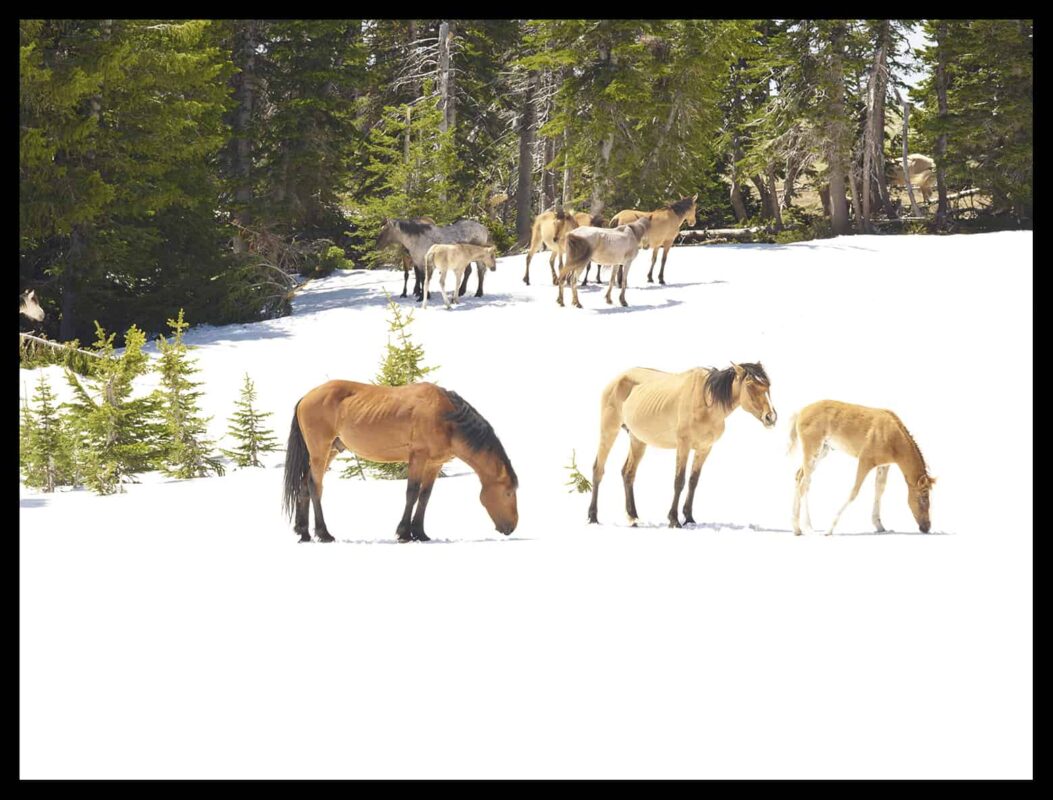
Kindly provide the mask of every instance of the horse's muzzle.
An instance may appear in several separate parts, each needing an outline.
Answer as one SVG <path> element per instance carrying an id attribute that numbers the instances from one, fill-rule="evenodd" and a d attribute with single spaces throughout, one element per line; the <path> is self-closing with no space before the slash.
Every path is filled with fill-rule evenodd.
<path id="1" fill-rule="evenodd" d="M 765 427 L 769 428 L 775 426 L 777 418 L 777 414 L 773 411 L 763 416 L 762 421 Z"/>
<path id="2" fill-rule="evenodd" d="M 506 523 L 501 525 L 496 526 L 496 530 L 501 533 L 505 535 L 509 535 L 515 530 L 516 524 L 514 523 Z"/>
<path id="3" fill-rule="evenodd" d="M 922 533 L 928 533 L 930 529 L 930 523 L 926 522 L 919 525 L 919 528 Z"/>

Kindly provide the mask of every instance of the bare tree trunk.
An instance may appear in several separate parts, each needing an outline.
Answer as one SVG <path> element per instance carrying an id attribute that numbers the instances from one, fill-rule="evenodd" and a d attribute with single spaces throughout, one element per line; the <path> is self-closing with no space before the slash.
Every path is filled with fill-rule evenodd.
<path id="1" fill-rule="evenodd" d="M 854 220 L 854 228 L 857 233 L 861 233 L 865 232 L 864 222 L 861 211 L 859 193 L 859 176 L 852 164 L 849 169 L 848 180 L 848 185 Z"/>
<path id="2" fill-rule="evenodd" d="M 782 197 L 782 208 L 790 208 L 792 199 L 795 195 L 795 184 L 800 171 L 800 166 L 801 162 L 799 158 L 789 157 L 786 163 L 786 177 Z"/>
<path id="3" fill-rule="evenodd" d="M 597 215 L 602 213 L 605 203 L 605 187 L 608 180 L 609 162 L 614 140 L 614 134 L 612 130 L 601 145 L 600 154 L 600 163 L 593 184 L 590 206 L 590 214 Z"/>
<path id="4" fill-rule="evenodd" d="M 239 226 L 246 227 L 251 223 L 250 207 L 252 200 L 251 172 L 252 152 L 250 128 L 254 110 L 256 81 L 256 53 L 259 36 L 259 21 L 247 19 L 240 27 L 240 40 L 234 46 L 234 61 L 241 69 L 237 77 L 235 95 L 237 106 L 234 121 L 234 173 L 236 182 L 235 197 L 236 206 L 235 219 Z M 237 253 L 245 252 L 247 246 L 240 228 L 234 238 L 234 248 Z"/>
<path id="5" fill-rule="evenodd" d="M 837 23 L 832 29 L 830 41 L 831 53 L 828 69 L 827 88 L 831 95 L 832 114 L 826 122 L 831 226 L 835 235 L 844 235 L 850 231 L 845 185 L 846 175 L 845 140 L 846 112 L 844 105 L 844 85 L 843 64 L 845 23 Z"/>
<path id="6" fill-rule="evenodd" d="M 774 219 L 771 209 L 771 199 L 767 188 L 760 175 L 751 175 L 750 179 L 757 191 L 760 199 L 762 214 L 765 219 Z"/>
<path id="7" fill-rule="evenodd" d="M 570 191 L 571 173 L 569 165 L 567 143 L 567 133 L 565 129 L 562 138 L 563 166 L 562 185 L 562 204 L 565 208 L 570 200 Z"/>
<path id="8" fill-rule="evenodd" d="M 772 216 L 775 222 L 775 227 L 776 231 L 780 231 L 784 228 L 779 205 L 778 194 L 776 190 L 775 173 L 774 164 L 769 164 L 766 171 L 767 180 L 768 194 L 771 205 Z"/>
<path id="9" fill-rule="evenodd" d="M 442 113 L 439 125 L 441 133 L 445 133 L 448 129 L 449 93 L 449 69 L 450 65 L 449 36 L 449 22 L 443 21 L 440 25 L 438 37 L 438 70 L 440 98 Z"/>
<path id="10" fill-rule="evenodd" d="M 935 75 L 935 83 L 938 105 L 938 120 L 943 123 L 948 115 L 947 89 L 948 83 L 946 45 L 946 23 L 940 22 L 936 30 L 937 61 Z M 946 183 L 941 165 L 946 153 L 947 135 L 943 133 L 936 139 L 935 152 L 938 203 L 936 215 L 937 227 L 942 228 L 946 227 L 949 208 Z"/>
<path id="11" fill-rule="evenodd" d="M 534 101 L 536 77 L 532 76 L 528 79 L 520 119 L 520 141 L 516 198 L 517 216 L 516 224 L 517 238 L 520 245 L 525 246 L 529 243 L 532 221 L 531 211 L 532 205 L 531 201 L 534 133 Z"/>
<path id="12" fill-rule="evenodd" d="M 456 128 L 457 109 L 456 90 L 456 72 L 453 66 L 453 44 L 456 38 L 457 20 L 450 20 L 448 34 L 446 45 L 447 64 L 446 69 L 447 75 L 446 82 L 447 86 L 445 100 L 447 127 L 452 130 Z"/>
<path id="13" fill-rule="evenodd" d="M 556 201 L 555 173 L 549 166 L 555 158 L 555 139 L 550 137 L 545 140 L 544 156 L 545 160 L 545 167 L 543 171 L 543 208 L 550 208 Z"/>
<path id="14" fill-rule="evenodd" d="M 922 216 L 921 212 L 916 203 L 914 196 L 909 174 L 908 158 L 909 146 L 908 136 L 909 132 L 909 123 L 910 103 L 902 99 L 899 95 L 898 90 L 896 90 L 897 99 L 902 103 L 903 109 L 903 136 L 902 165 L 904 184 L 907 192 L 911 207 L 911 214 L 918 217 Z"/>

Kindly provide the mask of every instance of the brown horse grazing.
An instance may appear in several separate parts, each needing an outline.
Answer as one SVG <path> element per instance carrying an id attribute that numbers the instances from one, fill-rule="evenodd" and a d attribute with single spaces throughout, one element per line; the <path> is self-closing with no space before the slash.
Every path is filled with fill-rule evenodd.
<path id="1" fill-rule="evenodd" d="M 799 437 L 803 451 L 803 466 L 796 472 L 796 490 L 793 513 L 793 526 L 795 535 L 801 535 L 799 516 L 802 497 L 804 501 L 806 527 L 812 529 L 807 499 L 811 476 L 819 460 L 832 449 L 838 449 L 858 458 L 856 481 L 848 499 L 835 516 L 827 535 L 831 535 L 844 509 L 855 499 L 866 476 L 876 466 L 875 494 L 872 521 L 878 533 L 885 530 L 880 520 L 880 501 L 885 487 L 890 463 L 898 464 L 908 486 L 908 503 L 921 532 L 926 533 L 930 530 L 930 491 L 937 480 L 929 474 L 919 447 L 900 419 L 892 411 L 828 400 L 822 400 L 804 407 L 795 417 L 791 424 L 790 451 L 794 448 Z"/>
<path id="2" fill-rule="evenodd" d="M 625 210 L 614 216 L 610 224 L 611 227 L 644 216 L 650 216 L 652 224 L 643 247 L 652 247 L 652 261 L 647 280 L 653 282 L 652 274 L 660 248 L 664 248 L 658 283 L 664 284 L 664 269 L 670 249 L 679 232 L 680 227 L 685 220 L 690 225 L 696 224 L 696 196 L 681 199 L 651 212 L 644 212 L 636 210 Z"/>
<path id="3" fill-rule="evenodd" d="M 530 263 L 534 254 L 540 249 L 547 248 L 550 252 L 550 268 L 553 286 L 557 284 L 557 273 L 555 265 L 558 256 L 560 271 L 564 265 L 564 251 L 566 235 L 575 228 L 587 225 L 603 225 L 602 216 L 581 212 L 568 213 L 560 208 L 537 215 L 533 221 L 531 233 L 531 240 L 527 255 L 525 271 L 523 280 L 526 285 L 530 285 L 529 274 Z"/>
<path id="4" fill-rule="evenodd" d="M 637 517 L 633 487 L 636 471 L 647 445 L 677 450 L 673 501 L 667 516 L 670 527 L 682 528 L 676 509 L 684 486 L 688 452 L 694 450 L 689 488 L 683 511 L 686 523 L 693 523 L 692 506 L 701 468 L 712 447 L 724 431 L 726 417 L 741 405 L 768 428 L 775 426 L 777 415 L 770 398 L 770 382 L 760 362 L 735 364 L 723 370 L 696 368 L 680 373 L 670 373 L 650 368 L 634 368 L 622 373 L 606 386 L 601 397 L 600 441 L 593 469 L 593 492 L 588 514 L 589 523 L 597 523 L 598 489 L 610 450 L 621 427 L 627 431 L 630 439 L 630 451 L 622 470 L 627 513 L 631 525 L 636 527 Z"/>
<path id="5" fill-rule="evenodd" d="M 303 543 L 311 540 L 308 531 L 309 502 L 314 508 L 316 537 L 323 542 L 334 541 L 325 524 L 321 507 L 323 476 L 333 457 L 346 448 L 366 459 L 386 463 L 408 463 L 408 482 L 404 514 L 395 532 L 400 542 L 429 540 L 424 531 L 424 515 L 433 485 L 443 464 L 457 456 L 478 473 L 483 487 L 479 498 L 500 533 L 510 534 L 518 524 L 516 493 L 519 482 L 507 455 L 489 423 L 459 395 L 428 382 L 392 387 L 334 380 L 310 390 L 297 403 L 291 425 L 284 475 L 283 509 L 288 517 L 295 515 L 294 529 Z"/>
<path id="6" fill-rule="evenodd" d="M 45 312 L 36 299 L 35 290 L 29 290 L 20 296 L 20 313 L 30 319 L 38 322 L 43 321 L 45 317 Z"/>
<path id="7" fill-rule="evenodd" d="M 597 265 L 612 265 L 605 302 L 612 304 L 611 293 L 617 276 L 621 285 L 620 302 L 623 307 L 628 305 L 625 299 L 628 271 L 639 250 L 641 240 L 647 232 L 651 222 L 650 217 L 642 217 L 634 222 L 614 229 L 584 226 L 572 230 L 566 237 L 566 248 L 567 261 L 559 276 L 558 305 L 563 306 L 563 285 L 571 285 L 574 307 L 581 308 L 577 290 L 577 277 L 590 261 L 595 261 Z"/>
<path id="8" fill-rule="evenodd" d="M 407 250 L 415 273 L 415 297 L 421 298 L 424 270 L 424 256 L 431 245 L 441 243 L 466 243 L 484 245 L 489 244 L 489 232 L 482 224 L 472 220 L 460 220 L 449 225 L 437 226 L 428 216 L 409 219 L 389 219 L 384 221 L 376 245 L 377 249 L 399 244 Z M 476 297 L 482 297 L 484 270 L 479 270 Z M 404 298 L 408 276 L 405 256 L 403 257 L 404 275 Z M 466 272 L 464 284 L 460 287 L 459 294 L 464 294 L 468 273 Z"/>
<path id="9" fill-rule="evenodd" d="M 454 289 L 460 284 L 466 268 L 473 260 L 479 265 L 479 269 L 488 268 L 492 271 L 496 269 L 496 246 L 491 245 L 487 247 L 467 244 L 437 244 L 428 249 L 425 258 L 425 289 L 422 301 L 422 309 L 427 307 L 431 278 L 434 271 L 439 269 L 439 286 L 446 309 L 451 309 L 451 304 L 446 293 L 445 284 L 448 271 L 453 270 L 455 276 Z M 453 303 L 457 303 L 457 291 L 453 292 Z"/>

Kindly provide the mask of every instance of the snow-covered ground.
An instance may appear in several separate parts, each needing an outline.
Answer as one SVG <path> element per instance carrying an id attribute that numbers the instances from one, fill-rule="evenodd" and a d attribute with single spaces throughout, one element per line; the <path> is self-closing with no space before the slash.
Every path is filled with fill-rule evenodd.
<path id="1" fill-rule="evenodd" d="M 673 249 L 664 287 L 644 282 L 651 251 L 642 251 L 630 275 L 629 308 L 607 306 L 598 287 L 581 291 L 583 310 L 557 307 L 545 253 L 532 261 L 532 287 L 521 284 L 524 256 L 502 258 L 486 280 L 486 296 L 446 311 L 438 298 L 411 325 L 437 383 L 460 393 L 494 425 L 520 477 L 518 529 L 508 538 L 496 532 L 478 499 L 479 479 L 459 460 L 436 486 L 426 517 L 431 544 L 395 545 L 405 483 L 326 478 L 324 511 L 337 543 L 301 545 L 280 512 L 283 453 L 260 468 L 186 482 L 150 475 L 118 496 L 20 490 L 20 761 L 22 778 L 679 777 L 732 778 L 1027 778 L 1032 776 L 1032 492 L 1032 234 L 1012 232 L 953 237 L 848 237 L 783 246 L 741 245 Z M 635 480 L 641 527 L 627 528 L 619 471 L 628 448 L 624 434 L 611 454 L 600 495 L 600 526 L 586 525 L 587 496 L 566 492 L 571 451 L 587 475 L 596 452 L 600 390 L 627 367 L 727 366 L 730 360 L 763 362 L 780 420 L 773 431 L 739 409 L 702 470 L 692 527 L 665 528 L 673 481 L 674 451 L 649 449 Z M 329 378 L 372 380 L 388 340 L 384 291 L 401 292 L 402 272 L 347 272 L 308 284 L 289 317 L 255 324 L 191 329 L 214 435 L 221 437 L 247 370 L 283 445 L 297 398 Z M 790 418 L 800 407 L 823 397 L 894 409 L 910 429 L 938 480 L 932 496 L 932 534 L 920 535 L 907 506 L 903 476 L 893 468 L 883 503 L 884 536 L 871 530 L 872 476 L 831 537 L 791 535 L 791 508 L 799 453 L 787 455 Z M 824 529 L 853 485 L 855 462 L 836 451 L 819 465 L 810 497 L 813 522 Z M 59 369 L 49 368 L 53 390 L 67 394 Z M 32 393 L 37 375 L 23 371 L 19 384 Z"/>

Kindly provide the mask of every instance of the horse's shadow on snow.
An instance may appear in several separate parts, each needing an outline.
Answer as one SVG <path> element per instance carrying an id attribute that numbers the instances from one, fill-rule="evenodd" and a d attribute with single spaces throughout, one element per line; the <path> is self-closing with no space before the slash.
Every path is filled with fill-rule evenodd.
<path id="1" fill-rule="evenodd" d="M 670 308 L 674 306 L 682 304 L 683 301 L 671 298 L 667 298 L 661 303 L 650 304 L 632 303 L 627 306 L 615 305 L 588 309 L 595 313 L 602 314 L 619 314 L 664 309 Z"/>
<path id="2" fill-rule="evenodd" d="M 462 544 L 472 544 L 495 543 L 502 544 L 519 541 L 532 541 L 533 537 L 514 536 L 510 537 L 478 539 L 462 539 L 432 538 L 425 542 L 401 542 L 394 538 L 376 539 L 349 539 L 337 538 L 336 542 L 343 544 L 366 545 L 425 545 Z"/>

